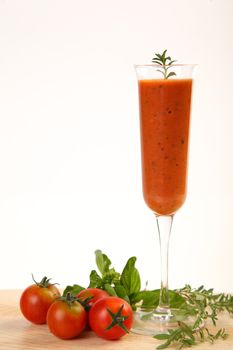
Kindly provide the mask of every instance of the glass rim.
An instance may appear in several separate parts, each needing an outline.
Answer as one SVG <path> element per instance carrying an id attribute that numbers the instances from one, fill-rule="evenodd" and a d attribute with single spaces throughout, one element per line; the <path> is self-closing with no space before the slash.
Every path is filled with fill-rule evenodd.
<path id="1" fill-rule="evenodd" d="M 134 67 L 137 68 L 153 68 L 170 67 L 195 67 L 199 64 L 178 64 L 166 65 L 162 65 L 151 63 L 149 64 L 134 64 Z"/>

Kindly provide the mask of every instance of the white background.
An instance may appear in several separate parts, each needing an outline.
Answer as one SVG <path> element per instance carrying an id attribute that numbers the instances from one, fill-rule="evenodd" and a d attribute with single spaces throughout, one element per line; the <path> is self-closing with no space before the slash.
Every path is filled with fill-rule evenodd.
<path id="1" fill-rule="evenodd" d="M 189 176 L 189 193 L 185 206 L 176 214 L 171 241 L 170 270 L 170 287 L 174 288 L 189 283 L 196 287 L 202 284 L 220 291 L 233 292 L 232 266 L 233 224 L 233 162 L 232 158 L 233 142 L 232 92 L 233 70 L 233 0 L 117 0 L 82 1 L 78 0 L 0 0 L 0 262 L 0 288 L 22 288 L 31 283 L 31 272 L 39 280 L 45 275 L 51 277 L 63 287 L 67 284 L 80 283 L 86 287 L 90 270 L 95 267 L 94 250 L 101 249 L 109 255 L 117 269 L 121 270 L 127 259 L 133 255 L 138 257 L 137 265 L 142 274 L 143 284 L 148 278 L 151 287 L 159 287 L 160 273 L 158 240 L 156 234 L 155 218 L 143 202 L 141 191 L 141 179 L 137 85 L 133 63 L 149 63 L 154 54 L 167 48 L 170 55 L 181 63 L 198 63 L 193 102 Z"/>

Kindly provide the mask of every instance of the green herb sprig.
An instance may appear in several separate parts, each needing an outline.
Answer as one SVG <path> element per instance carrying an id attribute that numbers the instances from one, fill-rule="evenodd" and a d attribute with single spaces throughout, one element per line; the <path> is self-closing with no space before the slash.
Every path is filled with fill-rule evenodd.
<path id="1" fill-rule="evenodd" d="M 176 345 L 175 349 L 178 350 L 196 345 L 205 342 L 210 342 L 212 345 L 216 339 L 226 339 L 228 335 L 227 334 L 224 328 L 219 329 L 216 333 L 211 333 L 208 328 L 205 327 L 194 330 L 185 323 L 180 321 L 179 320 L 177 328 L 173 330 L 169 330 L 168 333 L 160 334 L 153 337 L 159 340 L 164 340 L 166 341 L 155 349 L 165 349 L 171 346 Z"/>
<path id="2" fill-rule="evenodd" d="M 183 288 L 175 291 L 186 301 L 181 306 L 175 318 L 177 318 L 178 326 L 177 328 L 166 333 L 153 336 L 159 340 L 165 340 L 165 342 L 157 347 L 157 349 L 166 349 L 175 344 L 177 350 L 192 346 L 207 341 L 211 343 L 218 339 L 226 339 L 228 336 L 224 328 L 219 329 L 213 334 L 207 327 L 203 326 L 206 320 L 210 320 L 214 326 L 217 326 L 218 314 L 223 311 L 227 311 L 228 313 L 233 314 L 233 296 L 223 293 L 215 294 L 212 288 L 207 290 L 202 286 L 196 289 L 192 289 L 190 285 L 187 285 Z M 192 315 L 194 319 L 193 324 L 187 324 L 184 320 L 188 315 Z"/>
<path id="3" fill-rule="evenodd" d="M 174 72 L 169 72 L 170 67 L 171 68 L 173 63 L 177 61 L 176 60 L 172 60 L 170 56 L 166 56 L 167 50 L 163 50 L 165 51 L 161 54 L 155 54 L 155 56 L 152 60 L 152 62 L 157 64 L 161 66 L 161 69 L 156 70 L 160 72 L 161 72 L 165 80 L 172 76 L 174 76 L 177 74 Z"/>
<path id="4" fill-rule="evenodd" d="M 212 343 L 218 339 L 227 339 L 227 334 L 224 328 L 217 329 L 213 334 L 204 324 L 206 320 L 210 320 L 212 324 L 216 327 L 219 313 L 225 311 L 233 315 L 233 296 L 228 294 L 221 293 L 216 295 L 212 289 L 206 289 L 202 286 L 194 290 L 190 285 L 185 285 L 182 289 L 169 290 L 170 304 L 171 308 L 177 309 L 173 319 L 177 322 L 178 327 L 165 333 L 154 336 L 157 340 L 165 341 L 156 348 L 159 349 L 174 348 L 178 350 L 196 345 L 203 342 L 208 342 Z M 131 257 L 127 262 L 121 273 L 117 272 L 111 265 L 111 261 L 106 254 L 104 254 L 99 250 L 95 251 L 96 263 L 99 272 L 92 270 L 90 274 L 90 278 L 89 287 L 96 288 L 100 288 L 108 292 L 109 295 L 117 296 L 129 302 L 134 311 L 139 303 L 141 308 L 149 311 L 152 310 L 158 306 L 160 290 L 141 290 L 141 280 L 140 275 L 135 265 L 136 261 L 136 257 Z M 67 286 L 63 294 L 64 297 L 69 292 L 75 295 L 85 288 L 75 283 L 73 286 Z M 186 323 L 187 316 L 192 316 L 194 321 L 191 325 Z"/>

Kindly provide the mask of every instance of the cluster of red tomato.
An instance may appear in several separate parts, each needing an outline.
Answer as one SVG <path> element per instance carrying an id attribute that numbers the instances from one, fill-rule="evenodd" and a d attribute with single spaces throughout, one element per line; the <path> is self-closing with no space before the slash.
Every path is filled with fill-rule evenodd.
<path id="1" fill-rule="evenodd" d="M 117 297 L 109 296 L 106 291 L 96 288 L 88 288 L 81 291 L 76 297 L 69 293 L 65 296 L 61 296 L 60 292 L 55 285 L 50 283 L 50 280 L 44 277 L 41 282 L 32 285 L 25 289 L 20 298 L 20 307 L 23 314 L 30 322 L 37 324 L 42 324 L 47 323 L 50 331 L 56 336 L 62 339 L 71 339 L 77 337 L 86 329 L 91 329 L 99 336 L 105 339 L 118 339 L 128 333 L 132 326 L 133 318 L 133 313 L 130 305 L 124 300 Z"/>

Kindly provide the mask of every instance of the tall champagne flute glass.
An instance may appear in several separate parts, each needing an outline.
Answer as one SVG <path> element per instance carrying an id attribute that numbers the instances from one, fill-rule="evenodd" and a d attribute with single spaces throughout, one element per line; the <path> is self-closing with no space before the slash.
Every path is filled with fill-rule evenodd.
<path id="1" fill-rule="evenodd" d="M 173 65 L 171 70 L 175 73 L 166 80 L 161 73 L 161 66 L 154 64 L 149 65 L 135 65 L 138 80 L 140 119 L 141 145 L 142 177 L 144 199 L 147 205 L 155 214 L 160 244 L 161 266 L 161 278 L 160 297 L 158 307 L 153 310 L 138 308 L 135 315 L 134 331 L 143 334 L 154 334 L 163 332 L 166 327 L 170 328 L 173 323 L 174 317 L 174 311 L 170 308 L 168 286 L 168 255 L 169 241 L 174 215 L 183 204 L 185 200 L 187 191 L 187 175 L 188 153 L 190 122 L 190 117 L 193 76 L 195 65 Z"/>

